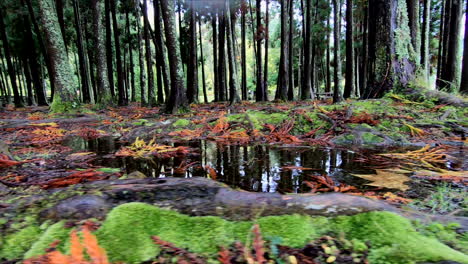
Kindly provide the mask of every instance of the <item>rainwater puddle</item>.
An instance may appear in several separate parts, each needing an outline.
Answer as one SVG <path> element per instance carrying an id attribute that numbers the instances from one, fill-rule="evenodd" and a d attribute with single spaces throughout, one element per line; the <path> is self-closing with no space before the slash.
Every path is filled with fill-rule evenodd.
<path id="1" fill-rule="evenodd" d="M 138 171 L 148 176 L 161 178 L 168 177 L 209 177 L 233 187 L 249 191 L 260 192 L 301 193 L 310 192 L 310 188 L 303 182 L 309 180 L 312 175 L 328 175 L 336 182 L 342 183 L 358 187 L 362 189 L 373 189 L 366 185 L 367 181 L 350 175 L 372 173 L 373 171 L 364 167 L 362 163 L 353 162 L 358 154 L 348 150 L 324 148 L 296 147 L 283 147 L 264 145 L 252 145 L 246 146 L 232 145 L 228 146 L 219 144 L 215 142 L 199 140 L 182 143 L 174 143 L 173 146 L 186 146 L 191 148 L 191 153 L 182 158 L 171 158 L 161 159 L 155 158 L 150 160 L 136 159 L 129 157 L 117 157 L 113 155 L 122 145 L 112 137 L 107 137 L 91 140 L 84 140 L 79 137 L 68 138 L 63 144 L 78 152 L 87 151 L 94 152 L 98 155 L 92 164 L 105 167 L 120 168 L 128 174 Z M 216 171 L 216 175 L 209 175 L 204 168 L 209 167 Z M 188 169 L 180 169 L 188 165 Z"/>

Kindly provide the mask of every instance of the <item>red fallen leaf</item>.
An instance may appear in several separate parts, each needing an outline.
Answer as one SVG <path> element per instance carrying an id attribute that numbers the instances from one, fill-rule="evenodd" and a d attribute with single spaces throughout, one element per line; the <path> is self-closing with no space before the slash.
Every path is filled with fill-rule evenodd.
<path id="1" fill-rule="evenodd" d="M 216 180 L 217 176 L 217 174 L 216 170 L 209 165 L 205 165 L 205 172 L 206 170 L 209 175 L 210 175 L 211 179 Z"/>
<path id="2" fill-rule="evenodd" d="M 107 178 L 111 175 L 101 171 L 96 171 L 93 169 L 86 169 L 88 170 L 80 171 L 76 172 L 68 176 L 61 178 L 51 180 L 44 184 L 42 184 L 42 188 L 46 189 L 55 188 L 65 187 L 67 186 L 89 181 L 93 181 L 102 180 Z"/>
<path id="3" fill-rule="evenodd" d="M 15 166 L 26 163 L 38 160 L 38 159 L 29 160 L 25 161 L 15 161 L 11 160 L 8 156 L 4 154 L 0 154 L 0 168 L 6 168 L 10 167 Z"/>
<path id="4" fill-rule="evenodd" d="M 231 260 L 230 251 L 223 247 L 221 247 L 220 251 L 218 253 L 218 260 L 223 264 L 231 264 Z"/>
<path id="5" fill-rule="evenodd" d="M 253 233 L 254 238 L 253 239 L 253 248 L 255 251 L 255 255 L 257 263 L 261 264 L 266 262 L 267 261 L 264 256 L 265 252 L 263 239 L 261 235 L 260 228 L 258 224 L 255 224 L 252 231 Z"/>

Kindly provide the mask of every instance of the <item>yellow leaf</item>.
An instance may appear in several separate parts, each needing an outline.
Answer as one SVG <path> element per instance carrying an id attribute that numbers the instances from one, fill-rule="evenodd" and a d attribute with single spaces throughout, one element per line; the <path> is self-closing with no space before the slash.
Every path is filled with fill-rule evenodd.
<path id="1" fill-rule="evenodd" d="M 327 258 L 326 261 L 328 263 L 333 263 L 336 259 L 336 257 L 335 256 L 331 256 Z"/>
<path id="2" fill-rule="evenodd" d="M 29 125 L 34 126 L 42 126 L 40 127 L 45 126 L 58 127 L 58 124 L 54 122 L 50 122 L 52 123 L 33 123 Z"/>
<path id="3" fill-rule="evenodd" d="M 398 189 L 404 191 L 410 188 L 404 183 L 409 181 L 411 179 L 404 174 L 398 173 L 399 169 L 392 170 L 388 169 L 386 170 L 376 170 L 376 174 L 351 174 L 354 176 L 368 180 L 373 182 L 368 184 L 366 184 L 371 186 L 388 188 L 393 189 Z"/>

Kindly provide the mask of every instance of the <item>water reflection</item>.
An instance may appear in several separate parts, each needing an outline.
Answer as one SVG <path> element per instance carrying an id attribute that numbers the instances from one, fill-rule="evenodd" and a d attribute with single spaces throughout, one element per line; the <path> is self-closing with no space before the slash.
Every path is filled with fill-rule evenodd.
<path id="1" fill-rule="evenodd" d="M 353 162 L 355 155 L 352 151 L 337 149 L 326 149 L 304 147 L 284 148 L 265 145 L 240 146 L 236 145 L 230 146 L 222 145 L 208 141 L 194 141 L 182 143 L 175 143 L 174 146 L 187 146 L 194 150 L 186 157 L 145 160 L 136 160 L 132 158 L 117 158 L 111 154 L 120 148 L 120 144 L 111 138 L 102 138 L 88 141 L 70 141 L 67 145 L 78 151 L 93 151 L 99 155 L 94 164 L 109 167 L 116 167 L 121 168 L 127 173 L 139 171 L 151 177 L 210 177 L 204 168 L 211 167 L 216 171 L 215 179 L 233 187 L 249 191 L 262 192 L 298 193 L 310 191 L 302 182 L 312 175 L 328 174 L 336 181 L 356 186 L 359 179 L 352 177 L 349 173 L 365 173 L 370 171 L 363 168 L 361 164 Z"/>

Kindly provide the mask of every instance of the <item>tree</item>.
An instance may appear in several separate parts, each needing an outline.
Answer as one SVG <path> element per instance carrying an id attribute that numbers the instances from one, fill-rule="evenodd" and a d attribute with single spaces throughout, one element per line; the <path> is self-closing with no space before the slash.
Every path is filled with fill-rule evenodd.
<path id="1" fill-rule="evenodd" d="M 420 60 L 422 70 L 425 75 L 426 79 L 428 79 L 430 74 L 429 64 L 430 64 L 429 60 L 430 50 L 429 51 L 430 45 L 430 33 L 431 11 L 431 0 L 423 0 L 423 16 L 421 46 L 421 62 Z"/>
<path id="2" fill-rule="evenodd" d="M 420 6 L 420 0 L 406 0 L 408 12 L 409 28 L 410 29 L 411 43 L 413 47 L 415 53 L 419 58 L 421 48 L 420 27 L 420 9 L 419 4 Z"/>
<path id="3" fill-rule="evenodd" d="M 81 25 L 81 19 L 80 12 L 77 0 L 73 0 L 73 6 L 74 16 L 75 28 L 77 36 L 77 43 L 79 63 L 80 72 L 81 88 L 83 98 L 83 102 L 87 103 L 91 103 L 90 88 L 88 66 L 88 62 L 85 53 L 84 45 L 83 40 L 83 33 Z"/>
<path id="4" fill-rule="evenodd" d="M 257 29 L 255 38 L 257 47 L 256 60 L 257 71 L 256 74 L 256 101 L 267 101 L 265 89 L 266 90 L 264 85 L 262 71 L 262 42 L 265 36 L 265 29 L 262 24 L 261 19 L 261 0 L 256 0 L 256 19 Z"/>
<path id="5" fill-rule="evenodd" d="M 102 0 L 92 0 L 91 3 L 93 18 L 93 30 L 95 45 L 96 74 L 97 92 L 97 103 L 102 106 L 112 105 L 113 99 L 111 96 L 107 69 L 107 60 L 105 50 L 105 45 L 104 32 L 102 20 Z"/>
<path id="6" fill-rule="evenodd" d="M 150 106 L 154 106 L 157 104 L 155 95 L 154 90 L 154 79 L 153 66 L 151 46 L 150 35 L 150 27 L 149 23 L 148 14 L 147 0 L 143 0 L 143 8 L 142 10 L 144 18 L 144 29 L 145 51 L 146 65 L 148 85 L 147 86 L 147 104 Z"/>
<path id="7" fill-rule="evenodd" d="M 468 94 L 468 17 L 466 17 L 465 20 L 465 30 L 463 59 L 462 71 L 462 75 L 460 88 L 460 92 L 464 94 Z M 466 1 L 466 9 L 464 10 L 468 10 L 468 1 Z"/>
<path id="8" fill-rule="evenodd" d="M 114 82 L 113 58 L 112 34 L 111 26 L 110 3 L 111 0 L 104 0 L 105 2 L 105 11 L 106 43 L 106 57 L 107 61 L 108 77 L 112 97 L 116 96 L 115 95 L 114 88 L 115 83 Z"/>
<path id="9" fill-rule="evenodd" d="M 52 67 L 52 72 L 56 90 L 51 107 L 51 112 L 66 112 L 71 111 L 79 106 L 79 101 L 76 95 L 77 85 L 73 80 L 72 71 L 68 62 L 63 40 L 60 32 L 57 15 L 52 0 L 39 0 L 39 8 L 46 41 L 46 47 L 50 56 Z"/>
<path id="10" fill-rule="evenodd" d="M 188 10 L 189 20 L 189 57 L 188 55 L 189 61 L 187 67 L 187 95 L 188 103 L 198 103 L 198 96 L 199 92 L 198 85 L 198 69 L 197 50 L 196 25 L 195 12 L 194 8 L 193 1 L 190 1 L 190 9 Z"/>
<path id="11" fill-rule="evenodd" d="M 306 11 L 305 18 L 305 22 L 303 27 L 305 27 L 304 41 L 303 52 L 304 55 L 303 60 L 303 67 L 302 80 L 303 82 L 301 88 L 301 100 L 313 99 L 311 91 L 312 90 L 311 83 L 311 48 L 311 44 L 312 38 L 311 40 L 312 22 L 312 0 L 306 0 Z"/>
<path id="12" fill-rule="evenodd" d="M 340 90 L 341 82 L 341 63 L 340 34 L 341 9 L 341 0 L 333 0 L 334 20 L 334 85 L 333 102 L 336 103 L 342 101 L 341 88 Z"/>
<path id="13" fill-rule="evenodd" d="M 226 29 L 228 49 L 228 53 L 229 59 L 228 58 L 229 70 L 229 79 L 230 101 L 230 105 L 232 105 L 240 100 L 237 91 L 238 86 L 237 73 L 237 57 L 236 59 L 234 40 L 236 39 L 235 34 L 235 22 L 234 24 L 235 18 L 235 12 L 231 12 L 230 7 L 230 1 L 226 0 L 225 6 L 226 16 Z"/>
<path id="14" fill-rule="evenodd" d="M 117 17 L 116 18 L 117 13 L 116 4 L 114 0 L 110 0 L 110 4 L 112 16 L 112 19 L 114 38 L 116 57 L 117 76 L 118 98 L 118 104 L 121 106 L 127 105 L 128 101 L 125 93 L 124 76 L 122 66 L 123 65 L 121 56 L 120 39 L 120 33 L 119 31 Z"/>
<path id="15" fill-rule="evenodd" d="M 460 62 L 458 58 L 458 54 L 460 47 L 460 29 L 463 9 L 462 5 L 461 0 L 451 0 L 450 11 L 449 15 L 450 17 L 449 22 L 447 26 L 444 30 L 448 31 L 448 36 L 446 54 L 446 60 L 444 64 L 442 64 L 442 73 L 441 77 L 442 81 L 440 84 L 440 88 L 452 90 L 457 82 Z"/>
<path id="16" fill-rule="evenodd" d="M 284 101 L 288 100 L 289 80 L 289 48 L 290 42 L 289 44 L 288 23 L 288 8 L 287 4 L 285 0 L 280 0 L 281 8 L 281 48 L 280 65 L 279 74 L 278 78 L 279 78 L 277 90 L 276 98 Z"/>
<path id="17" fill-rule="evenodd" d="M 164 24 L 164 28 L 168 53 L 170 71 L 171 81 L 171 88 L 169 100 L 167 102 L 165 110 L 166 113 L 176 113 L 183 108 L 187 107 L 187 99 L 185 95 L 185 89 L 183 79 L 183 72 L 178 39 L 176 36 L 174 10 L 174 2 L 170 0 L 160 0 Z"/>
<path id="18" fill-rule="evenodd" d="M 344 92 L 343 97 L 346 99 L 350 97 L 354 90 L 354 54 L 353 25 L 354 27 L 353 18 L 353 0 L 346 0 L 346 79 Z"/>
<path id="19" fill-rule="evenodd" d="M 246 19 L 247 5 L 246 0 L 242 0 L 241 3 L 241 88 L 242 100 L 246 100 L 248 99 L 247 94 L 247 74 L 246 53 Z"/>

